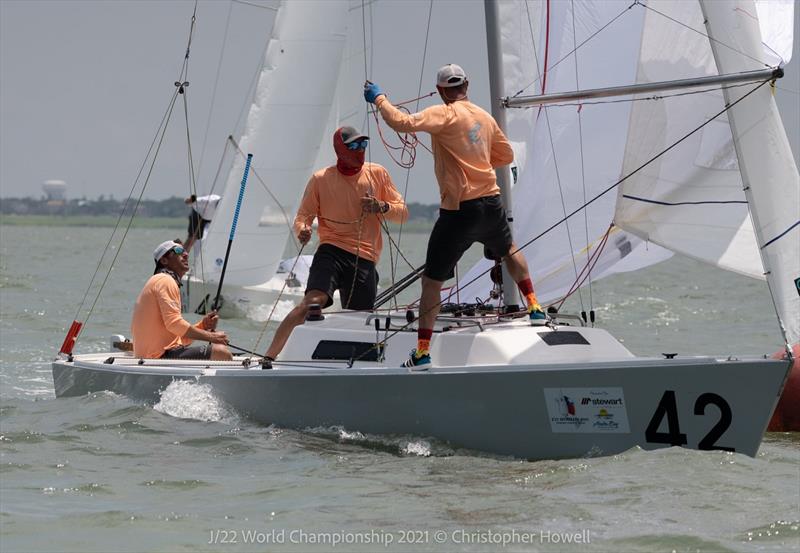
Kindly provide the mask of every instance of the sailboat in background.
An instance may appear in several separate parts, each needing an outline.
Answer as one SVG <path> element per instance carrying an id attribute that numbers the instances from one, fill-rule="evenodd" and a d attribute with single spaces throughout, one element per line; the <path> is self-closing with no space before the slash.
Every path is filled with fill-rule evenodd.
<path id="1" fill-rule="evenodd" d="M 682 2 L 487 2 L 485 6 L 492 82 L 500 86 L 507 106 L 536 105 L 509 116 L 508 133 L 515 143 L 519 179 L 512 187 L 515 241 L 526 249 L 541 295 L 556 298 L 599 276 L 651 264 L 668 255 L 657 244 L 741 273 L 744 265 L 766 274 L 786 346 L 799 341 L 800 299 L 789 285 L 800 277 L 800 181 L 769 86 L 781 71 L 765 60 L 761 36 L 775 53 L 785 52 L 785 37 L 769 34 L 770 17 L 759 12 L 786 8 L 786 3 L 756 5 L 750 0 Z M 787 360 L 696 357 L 636 357 L 606 331 L 559 313 L 548 327 L 531 327 L 525 318 L 502 308 L 459 317 L 439 316 L 432 344 L 433 365 L 427 372 L 408 372 L 399 365 L 417 341 L 406 310 L 330 314 L 296 328 L 271 370 L 261 370 L 255 359 L 239 357 L 232 362 L 141 360 L 119 353 L 73 355 L 53 363 L 54 388 L 59 398 L 107 389 L 152 403 L 173 380 L 195 380 L 245 417 L 278 426 L 300 428 L 339 425 L 366 433 L 428 435 L 463 447 L 532 459 L 612 454 L 637 446 L 647 449 L 674 446 L 732 451 L 755 455 L 792 364 Z M 312 59 L 323 50 L 336 50 L 340 56 L 326 92 L 314 87 L 331 111 L 317 114 L 316 129 L 323 137 L 340 122 L 367 116 L 360 96 L 367 40 L 367 13 L 373 3 L 328 1 L 283 3 L 278 17 L 301 36 L 324 38 L 325 47 L 307 50 Z M 278 45 L 281 55 L 299 55 L 308 44 L 285 37 Z M 660 81 L 677 76 L 694 80 L 678 93 L 666 93 Z M 305 135 L 306 129 L 291 125 L 277 133 L 284 144 Z M 578 96 L 571 106 L 538 108 L 559 96 Z M 527 99 L 522 92 L 533 82 L 547 94 Z M 659 99 L 637 93 L 636 86 L 660 88 Z M 621 94 L 623 102 L 598 105 L 610 94 Z M 482 298 L 492 286 L 487 280 L 474 294 Z M 473 294 L 472 285 L 462 278 L 462 295 Z M 702 83 L 702 94 L 685 95 Z M 514 303 L 513 294 L 504 293 L 505 303 Z"/>
<path id="2" fill-rule="evenodd" d="M 303 297 L 305 278 L 310 267 L 311 255 L 304 255 L 291 230 L 294 215 L 309 177 L 316 169 L 331 163 L 333 159 L 328 139 L 332 134 L 334 95 L 346 39 L 342 26 L 333 25 L 323 30 L 304 24 L 303 17 L 307 10 L 303 3 L 285 2 L 281 7 L 275 19 L 242 135 L 234 150 L 253 153 L 252 178 L 239 214 L 236 240 L 232 245 L 222 290 L 222 315 L 247 314 L 253 306 L 273 303 L 279 297 L 292 303 Z M 186 304 L 193 310 L 215 293 L 220 278 L 239 191 L 239 183 L 245 163 L 245 157 L 236 155 L 230 169 L 220 204 L 204 239 L 198 263 L 189 282 Z M 335 3 L 327 7 L 320 6 L 321 14 L 330 15 L 336 22 L 338 7 Z M 284 260 L 287 245 L 300 257 Z M 313 74 L 314 86 L 297 86 L 306 81 Z"/>

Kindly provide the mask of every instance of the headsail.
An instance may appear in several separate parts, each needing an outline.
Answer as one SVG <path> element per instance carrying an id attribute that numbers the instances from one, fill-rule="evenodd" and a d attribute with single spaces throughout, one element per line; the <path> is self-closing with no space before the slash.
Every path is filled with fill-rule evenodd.
<path id="1" fill-rule="evenodd" d="M 798 174 L 769 87 L 764 86 L 730 111 L 712 121 L 621 185 L 615 220 L 623 228 L 670 249 L 729 270 L 760 278 L 764 273 L 743 187 L 743 173 L 749 172 L 750 185 L 759 187 L 757 202 L 781 205 L 781 216 L 768 216 L 772 239 L 789 229 L 798 219 Z M 648 2 L 636 82 L 659 81 L 762 69 L 780 52 L 785 52 L 786 34 L 767 32 L 765 38 L 779 43 L 761 46 L 756 6 L 751 2 L 709 2 L 703 8 L 715 13 L 715 41 L 708 41 L 700 4 L 693 2 Z M 624 172 L 631 172 L 724 109 L 727 100 L 735 101 L 754 89 L 756 84 L 729 88 L 724 95 L 719 91 L 635 103 L 631 113 Z M 798 278 L 799 228 L 780 239 L 793 252 L 781 263 L 782 278 Z M 783 305 L 783 321 L 793 310 L 794 341 L 800 321 L 797 291 L 792 301 L 785 288 L 775 295 L 795 306 Z M 733 118 L 757 113 L 751 124 L 733 125 Z M 759 13 L 777 7 L 785 10 L 785 4 L 762 5 Z"/>
<path id="2" fill-rule="evenodd" d="M 276 17 L 271 40 L 268 45 L 255 96 L 240 143 L 241 149 L 254 154 L 252 182 L 241 210 L 238 229 L 225 279 L 226 284 L 243 286 L 263 283 L 273 276 L 282 257 L 289 232 L 288 224 L 293 220 L 297 204 L 314 166 L 329 116 L 333 99 L 331 92 L 336 84 L 346 36 L 348 9 L 346 0 L 311 0 L 302 2 L 283 1 Z M 203 253 L 203 275 L 206 280 L 217 280 L 222 264 L 220 252 L 224 253 L 236 199 L 235 189 L 245 161 L 238 156 L 226 183 L 226 191 L 210 229 Z"/>

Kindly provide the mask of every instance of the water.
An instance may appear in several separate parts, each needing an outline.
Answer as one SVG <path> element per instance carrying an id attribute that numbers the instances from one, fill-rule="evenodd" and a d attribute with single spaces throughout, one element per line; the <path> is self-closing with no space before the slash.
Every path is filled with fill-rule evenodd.
<path id="1" fill-rule="evenodd" d="M 109 229 L 0 226 L 0 549 L 4 551 L 722 551 L 797 551 L 800 547 L 800 437 L 786 434 L 768 434 L 756 458 L 721 452 L 698 452 L 673 448 L 650 452 L 634 449 L 613 457 L 528 462 L 458 450 L 444 443 L 415 436 L 365 436 L 356 428 L 319 428 L 301 432 L 252 424 L 220 404 L 204 386 L 182 382 L 168 387 L 157 406 L 145 407 L 110 393 L 54 400 L 49 364 L 62 341 L 108 237 Z M 592 291 L 599 322 L 638 354 L 762 354 L 779 350 L 775 321 L 763 283 L 708 269 L 685 259 L 674 259 L 658 266 L 598 283 Z M 108 335 L 127 332 L 133 299 L 152 270 L 149 252 L 173 231 L 133 229 L 79 343 L 79 352 L 108 350 Z M 240 346 L 252 345 L 264 327 L 260 320 L 223 320 L 223 327 Z M 405 236 L 403 243 L 410 262 L 419 264 L 424 256 L 425 235 Z M 268 340 L 275 325 L 268 326 L 264 340 Z"/>

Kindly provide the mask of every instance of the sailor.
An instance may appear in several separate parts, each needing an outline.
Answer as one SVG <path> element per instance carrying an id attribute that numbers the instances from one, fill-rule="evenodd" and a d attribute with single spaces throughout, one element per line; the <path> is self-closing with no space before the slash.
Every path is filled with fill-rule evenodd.
<path id="1" fill-rule="evenodd" d="M 513 151 L 506 137 L 490 114 L 468 100 L 468 81 L 464 70 L 459 65 L 449 64 L 438 69 L 436 86 L 443 103 L 413 114 L 403 113 L 392 105 L 378 85 L 367 81 L 364 88 L 364 96 L 367 101 L 376 105 L 386 123 L 397 132 L 425 131 L 431 134 L 435 173 L 440 189 L 441 206 L 440 213 L 429 238 L 419 311 L 418 345 L 403 366 L 425 371 L 431 362 L 429 348 L 435 321 L 440 308 L 440 292 L 444 281 L 449 278 L 463 253 L 476 241 L 483 244 L 492 258 L 503 260 L 526 300 L 531 325 L 546 325 L 547 318 L 537 300 L 525 259 L 512 240 L 494 169 L 509 164 L 513 159 Z"/>
<path id="2" fill-rule="evenodd" d="M 192 207 L 189 216 L 189 222 L 185 247 L 186 253 L 190 252 L 193 245 L 196 240 L 202 240 L 206 226 L 211 222 L 221 198 L 219 195 L 213 194 L 199 197 L 193 194 L 183 201 Z"/>
<path id="3" fill-rule="evenodd" d="M 181 279 L 189 269 L 188 253 L 178 240 L 162 242 L 154 251 L 155 269 L 136 300 L 131 325 L 134 355 L 141 358 L 232 360 L 232 356 L 228 348 L 226 333 L 216 330 L 219 315 L 213 310 L 194 326 L 184 319 L 181 312 Z M 192 345 L 194 339 L 210 342 L 204 345 Z"/>
<path id="4" fill-rule="evenodd" d="M 370 138 L 349 125 L 335 130 L 333 137 L 333 145 L 337 160 L 336 164 L 314 173 L 309 180 L 294 222 L 294 230 L 300 243 L 307 244 L 311 237 L 314 218 L 318 223 L 319 245 L 314 255 L 303 300 L 281 322 L 265 355 L 267 364 L 274 360 L 283 348 L 293 329 L 304 321 L 310 306 L 316 304 L 325 307 L 332 305 L 334 292 L 339 289 L 342 308 L 356 310 L 372 310 L 377 292 L 378 274 L 375 267 L 382 250 L 381 224 L 385 220 L 400 222 L 407 220 L 408 210 L 385 168 L 375 163 L 365 163 L 365 152 Z"/>

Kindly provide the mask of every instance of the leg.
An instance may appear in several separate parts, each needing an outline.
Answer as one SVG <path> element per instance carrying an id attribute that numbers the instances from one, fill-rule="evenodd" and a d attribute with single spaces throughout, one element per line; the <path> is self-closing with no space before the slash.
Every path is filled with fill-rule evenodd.
<path id="1" fill-rule="evenodd" d="M 212 349 L 210 358 L 211 360 L 230 361 L 233 357 L 228 347 L 224 345 L 220 344 L 211 344 Z"/>
<path id="2" fill-rule="evenodd" d="M 280 324 L 266 353 L 265 356 L 274 360 L 280 353 L 294 328 L 304 322 L 308 309 L 311 304 L 319 304 L 324 307 L 330 300 L 328 294 L 320 290 L 308 290 L 303 299 L 284 319 Z"/>
<path id="3" fill-rule="evenodd" d="M 512 243 L 509 254 L 502 259 L 507 265 L 509 273 L 517 284 L 520 291 L 525 298 L 527 310 L 532 324 L 537 326 L 546 324 L 547 318 L 537 299 L 530 276 L 527 263 L 520 250 L 518 251 L 516 244 Z"/>
<path id="4" fill-rule="evenodd" d="M 443 282 L 435 280 L 423 275 L 422 278 L 422 292 L 420 301 L 419 316 L 419 329 L 433 329 L 436 318 L 440 310 L 441 304 L 440 294 Z"/>

